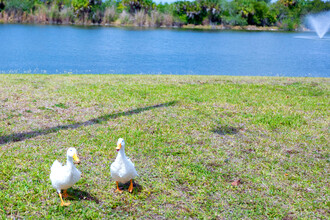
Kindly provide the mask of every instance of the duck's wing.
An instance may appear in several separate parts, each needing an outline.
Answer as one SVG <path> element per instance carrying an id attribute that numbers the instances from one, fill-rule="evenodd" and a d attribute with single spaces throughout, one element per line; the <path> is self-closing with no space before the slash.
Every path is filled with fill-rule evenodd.
<path id="1" fill-rule="evenodd" d="M 119 171 L 120 170 L 120 166 L 116 161 L 114 162 L 110 165 L 110 169 L 111 175 L 112 176 L 116 175 Z"/>
<path id="2" fill-rule="evenodd" d="M 130 172 L 134 173 L 135 176 L 138 176 L 137 171 L 136 171 L 134 163 L 127 157 L 127 159 L 129 166 L 128 170 L 130 170 Z"/>
<path id="3" fill-rule="evenodd" d="M 134 168 L 135 170 L 135 166 L 134 163 L 130 160 L 128 160 L 128 162 L 129 166 Z"/>
<path id="4" fill-rule="evenodd" d="M 52 181 L 56 179 L 57 181 L 62 180 L 64 180 L 68 178 L 69 175 L 70 177 L 70 172 L 68 170 L 66 165 L 63 166 L 61 163 L 56 160 L 53 164 L 51 168 L 51 170 L 50 177 Z"/>
<path id="5" fill-rule="evenodd" d="M 75 166 L 74 169 L 75 173 L 77 173 L 80 177 L 81 175 L 81 171 L 79 171 Z"/>
<path id="6" fill-rule="evenodd" d="M 55 160 L 51 168 L 51 173 L 57 172 L 63 168 L 62 164 L 57 160 Z"/>
<path id="7" fill-rule="evenodd" d="M 74 169 L 72 170 L 72 174 L 70 175 L 71 177 L 71 181 L 72 179 L 73 184 L 77 182 L 81 177 L 81 173 L 74 165 Z"/>
<path id="8" fill-rule="evenodd" d="M 63 177 L 66 173 L 64 169 L 64 168 L 61 163 L 56 160 L 53 164 L 51 168 L 50 178 L 52 182 L 52 184 L 54 188 L 58 188 L 59 184 L 63 181 L 64 178 Z"/>
<path id="9" fill-rule="evenodd" d="M 126 157 L 129 164 L 130 164 L 134 167 L 135 167 L 133 162 L 131 161 L 129 157 Z"/>

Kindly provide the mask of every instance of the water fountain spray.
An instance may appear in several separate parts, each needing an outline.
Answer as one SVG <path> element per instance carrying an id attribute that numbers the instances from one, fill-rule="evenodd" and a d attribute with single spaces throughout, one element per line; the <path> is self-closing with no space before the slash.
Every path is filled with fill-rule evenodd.
<path id="1" fill-rule="evenodd" d="M 316 32 L 319 38 L 323 38 L 324 36 L 330 28 L 330 11 L 326 11 L 328 12 L 322 12 L 317 14 L 309 15 L 307 17 L 307 24 L 310 28 Z"/>

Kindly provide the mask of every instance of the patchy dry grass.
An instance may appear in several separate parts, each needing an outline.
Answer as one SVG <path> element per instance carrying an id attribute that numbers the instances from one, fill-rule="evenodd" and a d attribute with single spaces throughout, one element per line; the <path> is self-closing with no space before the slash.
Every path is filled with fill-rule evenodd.
<path id="1" fill-rule="evenodd" d="M 329 143 L 329 78 L 280 78 L 213 76 L 80 75 L 0 75 L 0 217 L 5 218 L 117 218 L 177 219 L 187 218 L 228 219 L 245 218 L 264 219 L 268 218 L 285 219 L 329 219 L 329 164 L 330 160 Z M 66 148 L 75 146 L 82 162 L 78 167 L 84 176 L 69 192 L 72 196 L 71 207 L 59 207 L 60 202 L 49 180 L 50 167 L 56 158 L 64 163 Z M 114 194 L 115 183 L 110 180 L 110 164 L 116 156 L 115 145 L 118 137 L 123 137 L 127 144 L 127 154 L 134 162 L 140 175 L 135 181 L 136 186 L 133 193 Z M 232 181 L 240 180 L 239 186 L 232 186 Z"/>

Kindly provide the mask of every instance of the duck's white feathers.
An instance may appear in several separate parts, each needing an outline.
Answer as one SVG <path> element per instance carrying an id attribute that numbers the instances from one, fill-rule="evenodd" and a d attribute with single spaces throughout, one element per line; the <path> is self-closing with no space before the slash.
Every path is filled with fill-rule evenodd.
<path id="1" fill-rule="evenodd" d="M 72 162 L 68 162 L 66 165 L 62 166 L 62 164 L 56 160 L 55 160 L 51 168 L 51 172 L 50 177 L 52 184 L 52 186 L 57 190 L 58 194 L 61 190 L 70 188 L 72 186 L 79 180 L 81 176 L 81 172 L 76 168 Z"/>
<path id="2" fill-rule="evenodd" d="M 121 183 L 125 183 L 138 176 L 134 165 L 128 157 L 127 158 L 124 152 L 119 152 L 114 162 L 111 164 L 110 168 L 112 179 Z"/>

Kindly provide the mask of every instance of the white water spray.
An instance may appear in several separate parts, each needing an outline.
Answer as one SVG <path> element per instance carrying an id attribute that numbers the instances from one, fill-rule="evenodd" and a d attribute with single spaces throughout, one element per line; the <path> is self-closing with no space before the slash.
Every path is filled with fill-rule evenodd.
<path id="1" fill-rule="evenodd" d="M 326 34 L 330 27 L 330 11 L 326 11 L 328 12 L 324 12 L 317 14 L 315 14 L 307 16 L 307 24 L 310 28 L 316 32 L 319 38 L 323 38 L 325 34 Z"/>

